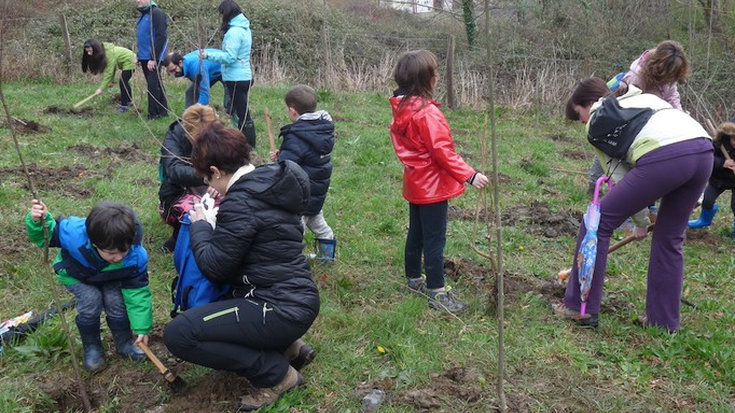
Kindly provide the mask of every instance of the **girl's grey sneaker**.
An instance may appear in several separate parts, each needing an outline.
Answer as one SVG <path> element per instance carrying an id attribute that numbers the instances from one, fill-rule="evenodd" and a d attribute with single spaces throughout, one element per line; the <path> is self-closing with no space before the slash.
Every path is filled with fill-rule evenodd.
<path id="1" fill-rule="evenodd" d="M 125 113 L 129 111 L 129 107 L 128 106 L 120 105 L 117 110 L 117 113 Z"/>
<path id="2" fill-rule="evenodd" d="M 429 291 L 428 306 L 433 309 L 447 311 L 453 314 L 458 314 L 470 308 L 467 304 L 457 299 L 449 289 L 445 291 Z"/>
<path id="3" fill-rule="evenodd" d="M 428 290 L 426 287 L 426 280 L 424 276 L 417 278 L 407 278 L 407 287 L 412 293 L 419 294 L 428 294 Z"/>

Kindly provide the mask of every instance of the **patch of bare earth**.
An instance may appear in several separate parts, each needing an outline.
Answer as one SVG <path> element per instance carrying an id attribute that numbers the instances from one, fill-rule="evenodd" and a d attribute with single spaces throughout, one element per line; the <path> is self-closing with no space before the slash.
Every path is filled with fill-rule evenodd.
<path id="1" fill-rule="evenodd" d="M 546 203 L 540 202 L 533 202 L 532 204 L 512 207 L 502 211 L 502 224 L 506 226 L 514 226 L 518 224 L 523 224 L 525 230 L 531 234 L 554 238 L 561 236 L 575 236 L 579 230 L 583 212 L 575 210 L 564 210 L 557 212 L 551 211 Z M 492 220 L 494 216 L 493 212 L 488 209 L 463 208 L 450 205 L 448 213 L 448 220 L 473 220 L 478 219 L 484 222 Z"/>
<path id="2" fill-rule="evenodd" d="M 180 378 L 182 373 L 193 366 L 176 358 L 168 352 L 162 340 L 160 327 L 154 330 L 151 335 L 150 348 L 163 364 L 186 383 L 185 387 L 176 389 L 172 388 L 151 362 L 136 363 L 124 360 L 115 354 L 111 337 L 106 338 L 108 348 L 106 352 L 107 366 L 104 370 L 92 375 L 84 373 L 84 382 L 91 405 L 95 409 L 103 406 L 116 405 L 114 411 L 125 412 L 168 413 L 230 412 L 236 410 L 238 397 L 247 392 L 249 385 L 247 381 L 233 373 L 217 371 L 211 371 L 193 379 Z M 55 411 L 82 411 L 84 407 L 76 380 L 70 379 L 71 375 L 64 377 L 41 373 L 35 377 L 38 388 L 49 396 L 55 403 Z"/>
<path id="3" fill-rule="evenodd" d="M 97 147 L 87 144 L 80 144 L 67 147 L 67 149 L 89 158 L 109 157 L 132 162 L 142 162 L 149 163 L 154 161 L 153 156 L 146 152 L 139 144 L 136 143 L 132 144 L 123 144 L 117 148 L 103 147 Z"/>
<path id="4" fill-rule="evenodd" d="M 555 142 L 570 143 L 576 142 L 574 140 L 574 139 L 562 134 L 550 134 L 552 135 L 547 135 L 546 138 L 551 140 Z"/>
<path id="5" fill-rule="evenodd" d="M 12 123 L 13 131 L 17 133 L 23 134 L 34 133 L 46 133 L 51 131 L 51 128 L 43 125 L 31 120 L 16 118 L 12 118 Z M 0 124 L 0 128 L 6 128 L 8 127 L 7 123 Z"/>
<path id="6" fill-rule="evenodd" d="M 489 377 L 479 367 L 454 366 L 443 372 L 431 374 L 429 383 L 425 387 L 403 391 L 393 390 L 393 379 L 384 379 L 359 385 L 355 392 L 355 398 L 359 400 L 375 388 L 385 391 L 383 405 L 401 405 L 408 406 L 418 412 L 456 412 L 456 406 L 471 405 L 476 409 L 482 407 L 488 412 L 500 411 L 495 397 L 493 378 Z M 529 412 L 530 397 L 512 392 L 506 393 L 506 403 L 509 411 L 522 413 Z"/>
<path id="7" fill-rule="evenodd" d="M 560 153 L 562 157 L 572 159 L 579 160 L 583 160 L 589 158 L 589 157 L 586 153 L 578 151 L 568 150 L 564 150 L 560 152 Z"/>
<path id="8" fill-rule="evenodd" d="M 35 189 L 46 190 L 61 190 L 66 196 L 77 199 L 89 198 L 94 193 L 94 188 L 84 187 L 76 183 L 76 181 L 96 177 L 102 177 L 104 176 L 80 164 L 74 164 L 56 168 L 43 168 L 34 163 L 27 165 L 29 173 L 34 183 Z M 22 187 L 29 190 L 29 186 L 25 171 L 21 166 L 14 166 L 12 167 L 0 167 L 0 178 L 7 180 L 22 181 Z"/>
<path id="9" fill-rule="evenodd" d="M 48 107 L 42 112 L 46 114 L 65 115 L 71 115 L 75 116 L 79 118 L 90 118 L 94 116 L 94 109 L 87 107 L 79 109 L 66 108 L 53 105 Z"/>
<path id="10" fill-rule="evenodd" d="M 581 220 L 583 215 L 581 211 L 573 210 L 564 210 L 557 212 L 551 211 L 546 203 L 542 202 L 534 202 L 529 205 L 509 208 L 503 211 L 502 221 L 504 225 L 515 225 L 520 222 L 524 222 L 526 231 L 532 234 L 542 235 L 549 238 L 555 238 L 561 236 L 576 236 L 579 230 Z"/>
<path id="11" fill-rule="evenodd" d="M 693 242 L 702 244 L 707 245 L 716 245 L 722 243 L 722 237 L 714 232 L 706 229 L 698 229 L 696 230 L 687 230 L 685 234 L 686 240 L 688 242 Z"/>

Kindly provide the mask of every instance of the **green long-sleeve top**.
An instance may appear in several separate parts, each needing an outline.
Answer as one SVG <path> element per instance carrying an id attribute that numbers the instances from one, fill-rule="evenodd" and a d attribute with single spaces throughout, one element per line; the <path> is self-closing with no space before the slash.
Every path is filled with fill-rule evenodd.
<path id="1" fill-rule="evenodd" d="M 47 213 L 44 219 L 49 231 L 49 247 L 57 247 L 61 249 L 53 261 L 53 267 L 57 275 L 57 279 L 64 285 L 71 285 L 81 282 L 92 285 L 98 285 L 114 281 L 121 283 L 121 291 L 132 330 L 137 334 L 149 334 L 152 327 L 152 295 L 149 288 L 147 266 L 148 254 L 141 244 L 142 230 L 136 218 L 137 233 L 133 244 L 121 262 L 110 263 L 102 259 L 86 234 L 86 218 L 59 216 L 55 221 L 51 214 Z M 40 247 L 44 247 L 43 222 L 34 222 L 29 213 L 26 217 L 26 225 L 30 240 Z"/>
<path id="2" fill-rule="evenodd" d="M 127 48 L 116 46 L 112 43 L 104 42 L 105 55 L 107 59 L 107 65 L 102 75 L 102 79 L 98 89 L 105 90 L 109 84 L 113 81 L 115 73 L 117 69 L 123 70 L 134 70 L 135 66 L 135 56 L 133 52 Z"/>

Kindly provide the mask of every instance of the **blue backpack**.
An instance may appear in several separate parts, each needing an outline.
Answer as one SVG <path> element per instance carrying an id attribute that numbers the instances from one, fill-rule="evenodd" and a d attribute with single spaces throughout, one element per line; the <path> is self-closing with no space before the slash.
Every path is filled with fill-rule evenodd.
<path id="1" fill-rule="evenodd" d="M 203 275 L 198 267 L 193 253 L 190 246 L 190 236 L 189 229 L 191 224 L 188 214 L 184 214 L 174 250 L 174 265 L 178 275 L 173 281 L 171 286 L 172 300 L 174 307 L 170 314 L 173 319 L 179 312 L 224 299 L 228 294 L 231 287 L 227 284 L 219 284 L 211 282 Z"/>

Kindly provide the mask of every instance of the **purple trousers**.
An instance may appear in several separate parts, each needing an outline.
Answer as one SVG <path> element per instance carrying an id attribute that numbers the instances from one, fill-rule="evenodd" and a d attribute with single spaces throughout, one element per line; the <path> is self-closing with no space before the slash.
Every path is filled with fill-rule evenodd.
<path id="1" fill-rule="evenodd" d="M 630 216 L 661 199 L 657 218 L 652 237 L 648 268 L 646 309 L 647 323 L 676 331 L 680 326 L 680 303 L 683 280 L 683 241 L 688 219 L 709 178 L 713 165 L 713 152 L 710 139 L 698 138 L 658 148 L 641 157 L 634 168 L 601 199 L 596 262 L 589 296 L 587 302 L 587 313 L 598 314 L 600 309 L 610 238 L 614 230 Z M 569 308 L 580 311 L 580 289 L 577 274 L 578 269 L 575 258 L 563 303 Z M 577 250 L 586 233 L 586 229 L 583 223 L 577 240 Z"/>

